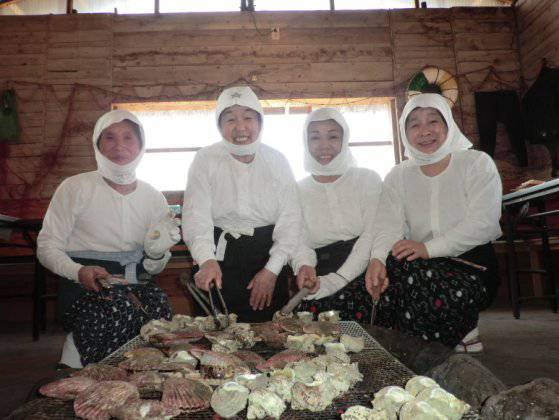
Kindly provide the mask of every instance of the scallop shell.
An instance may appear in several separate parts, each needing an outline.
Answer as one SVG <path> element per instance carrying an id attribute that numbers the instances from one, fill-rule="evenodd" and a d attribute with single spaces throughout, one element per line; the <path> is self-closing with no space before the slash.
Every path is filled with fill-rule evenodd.
<path id="1" fill-rule="evenodd" d="M 278 321 L 277 320 L 277 324 L 281 327 L 282 330 L 287 332 L 291 334 L 302 334 L 303 332 L 303 324 L 301 320 L 294 318 L 285 318 Z"/>
<path id="2" fill-rule="evenodd" d="M 142 326 L 140 330 L 140 334 L 145 341 L 149 341 L 149 340 L 152 335 L 171 331 L 175 329 L 175 325 L 170 321 L 163 319 L 157 320 L 152 320 Z"/>
<path id="3" fill-rule="evenodd" d="M 46 396 L 63 400 L 73 400 L 81 392 L 97 382 L 96 380 L 85 376 L 77 376 L 75 377 L 70 377 L 61 379 L 44 385 L 39 388 L 39 393 Z"/>
<path id="4" fill-rule="evenodd" d="M 288 363 L 295 362 L 306 359 L 309 359 L 309 356 L 304 352 L 297 350 L 288 349 L 278 353 L 269 358 L 265 363 L 257 366 L 257 369 L 263 372 L 268 371 L 275 369 L 281 369 L 285 367 Z"/>
<path id="5" fill-rule="evenodd" d="M 232 354 L 237 357 L 247 364 L 250 369 L 255 369 L 257 365 L 265 363 L 266 360 L 261 356 L 253 351 L 247 350 L 239 350 Z"/>
<path id="6" fill-rule="evenodd" d="M 135 420 L 139 419 L 148 420 L 163 420 L 170 419 L 181 414 L 180 410 L 171 408 L 166 406 L 158 400 L 139 400 L 118 408 L 111 411 L 111 415 L 121 420 Z"/>
<path id="7" fill-rule="evenodd" d="M 146 357 L 157 358 L 163 358 L 163 354 L 160 350 L 153 347 L 140 347 L 125 352 L 123 355 L 127 358 L 142 358 Z"/>
<path id="8" fill-rule="evenodd" d="M 199 381 L 191 379 L 181 378 L 169 378 L 164 382 L 161 402 L 167 407 L 173 409 L 177 409 L 189 412 L 199 411 L 209 407 L 212 394 L 212 390 L 210 386 L 206 385 Z"/>
<path id="9" fill-rule="evenodd" d="M 165 379 L 161 373 L 154 371 L 147 371 L 145 372 L 138 372 L 133 374 L 129 377 L 128 381 L 133 384 L 139 389 L 140 393 L 144 393 L 156 391 L 161 391 L 163 383 Z"/>
<path id="10" fill-rule="evenodd" d="M 103 381 L 92 385 L 78 395 L 74 402 L 74 411 L 77 416 L 86 419 L 105 420 L 109 420 L 111 416 L 110 412 L 117 409 L 121 406 L 129 404 L 140 399 L 139 391 L 136 386 L 130 383 L 122 381 Z"/>
<path id="11" fill-rule="evenodd" d="M 126 380 L 128 373 L 123 369 L 109 365 L 100 363 L 96 364 L 89 364 L 82 369 L 72 373 L 71 376 L 84 376 L 100 381 L 122 380 Z"/>
<path id="12" fill-rule="evenodd" d="M 246 407 L 250 392 L 248 388 L 235 382 L 227 382 L 215 390 L 212 395 L 210 404 L 213 410 L 222 417 L 229 418 L 234 416 Z"/>
<path id="13" fill-rule="evenodd" d="M 253 391 L 257 389 L 261 389 L 266 388 L 269 382 L 269 378 L 267 374 L 241 374 L 243 375 L 238 375 L 234 377 L 234 381 L 246 387 L 251 391 Z"/>

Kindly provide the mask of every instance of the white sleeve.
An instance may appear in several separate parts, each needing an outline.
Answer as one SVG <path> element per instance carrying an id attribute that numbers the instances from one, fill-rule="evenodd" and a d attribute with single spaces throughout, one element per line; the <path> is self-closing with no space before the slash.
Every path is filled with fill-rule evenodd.
<path id="1" fill-rule="evenodd" d="M 299 242 L 296 251 L 292 257 L 290 263 L 294 272 L 296 276 L 303 265 L 311 266 L 312 267 L 316 267 L 317 259 L 315 251 L 311 248 L 310 243 L 308 229 L 303 216 L 302 216 L 301 222 L 301 226 L 299 238 Z"/>
<path id="2" fill-rule="evenodd" d="M 154 203 L 153 208 L 154 206 L 152 215 L 150 219 L 150 224 L 148 230 L 149 230 L 161 221 L 170 211 L 167 200 L 163 194 L 159 191 L 155 191 Z"/>
<path id="3" fill-rule="evenodd" d="M 69 182 L 65 181 L 57 189 L 52 198 L 45 216 L 42 227 L 37 239 L 37 256 L 41 264 L 53 272 L 63 277 L 76 281 L 78 281 L 78 272 L 84 265 L 76 263 L 67 255 L 66 251 L 67 243 L 75 224 L 77 213 L 77 204 L 79 201 L 79 193 Z"/>
<path id="4" fill-rule="evenodd" d="M 212 208 L 211 191 L 207 166 L 208 161 L 204 163 L 198 152 L 190 168 L 188 174 L 188 180 L 183 200 L 182 223 L 182 230 L 183 238 L 194 260 L 198 265 L 202 265 L 206 261 L 212 259 L 216 259 L 215 253 L 214 232 L 214 225 L 212 217 Z"/>
<path id="5" fill-rule="evenodd" d="M 375 217 L 382 189 L 382 181 L 378 174 L 372 172 L 364 182 L 365 186 L 363 198 L 360 202 L 362 215 L 364 222 L 364 227 L 358 239 L 354 245 L 351 252 L 342 266 L 336 271 L 341 276 L 349 283 L 365 271 L 369 262 L 373 243 L 373 229 Z"/>
<path id="6" fill-rule="evenodd" d="M 492 241 L 501 235 L 499 223 L 501 212 L 502 190 L 501 180 L 497 169 L 492 159 L 487 154 L 483 153 L 469 166 L 465 181 L 466 185 L 467 207 L 463 219 L 454 227 L 442 235 L 429 240 L 425 244 L 430 257 L 457 256 L 477 246 Z"/>
<path id="7" fill-rule="evenodd" d="M 380 200 L 374 220 L 373 233 L 374 241 L 371 253 L 371 259 L 376 258 L 383 262 L 385 262 L 387 256 L 393 245 L 399 240 L 403 238 L 406 231 L 406 223 L 404 214 L 403 199 L 399 190 L 401 171 L 393 171 L 387 175 L 383 184 Z"/>
<path id="8" fill-rule="evenodd" d="M 270 271 L 277 275 L 297 250 L 302 221 L 302 213 L 298 197 L 297 186 L 292 173 L 286 161 L 287 170 L 283 171 L 283 180 L 287 179 L 287 182 L 280 193 L 280 206 L 272 237 L 273 241 L 273 245 L 269 251 L 270 257 L 265 267 Z"/>

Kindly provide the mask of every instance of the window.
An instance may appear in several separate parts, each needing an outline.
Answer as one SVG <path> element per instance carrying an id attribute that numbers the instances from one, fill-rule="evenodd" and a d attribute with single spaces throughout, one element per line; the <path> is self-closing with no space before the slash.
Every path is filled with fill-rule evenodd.
<path id="1" fill-rule="evenodd" d="M 301 179 L 308 175 L 303 168 L 303 147 L 302 132 L 305 119 L 311 110 L 324 106 L 336 107 L 342 112 L 350 128 L 350 146 L 358 166 L 374 169 L 383 178 L 395 163 L 392 100 L 380 98 L 344 98 L 328 100 L 326 104 L 324 99 L 302 100 L 262 101 L 265 111 L 262 142 L 282 152 L 290 162 L 296 179 Z M 196 151 L 203 147 L 222 140 L 216 125 L 214 112 L 215 102 L 200 101 L 183 103 L 116 104 L 114 108 L 127 109 L 135 113 L 142 122 L 146 135 L 146 153 L 137 171 L 139 178 L 147 181 L 162 191 L 179 191 L 185 188 L 188 170 Z"/>

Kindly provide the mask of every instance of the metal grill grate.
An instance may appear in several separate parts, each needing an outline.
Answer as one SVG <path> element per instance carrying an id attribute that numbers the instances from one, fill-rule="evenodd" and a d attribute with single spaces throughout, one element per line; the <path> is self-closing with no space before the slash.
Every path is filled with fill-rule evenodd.
<path id="1" fill-rule="evenodd" d="M 360 353 L 351 355 L 352 362 L 358 362 L 360 371 L 365 378 L 346 394 L 336 399 L 325 411 L 318 413 L 313 413 L 309 411 L 296 411 L 289 408 L 282 415 L 282 419 L 314 419 L 318 417 L 326 419 L 339 419 L 341 413 L 351 406 L 358 405 L 371 406 L 371 401 L 375 392 L 386 386 L 393 385 L 403 386 L 415 374 L 390 354 L 371 336 L 357 323 L 351 321 L 340 321 L 341 327 L 343 333 L 354 336 L 363 336 L 365 341 L 365 349 Z M 30 411 L 38 418 L 63 419 L 75 418 L 74 415 L 72 402 L 63 402 L 49 398 L 42 398 L 38 400 L 34 400 L 23 418 L 29 418 Z M 116 365 L 125 358 L 123 354 L 127 351 L 147 344 L 139 335 L 103 360 L 105 364 Z M 177 417 L 177 419 L 214 419 L 214 412 L 209 410 L 187 414 Z M 260 344 L 251 349 L 267 358 L 277 352 Z M 480 419 L 479 415 L 471 411 L 464 416 L 462 420 L 475 420 Z M 241 419 L 246 419 L 246 409 L 234 418 Z M 159 398 L 160 393 L 154 393 L 143 397 Z"/>

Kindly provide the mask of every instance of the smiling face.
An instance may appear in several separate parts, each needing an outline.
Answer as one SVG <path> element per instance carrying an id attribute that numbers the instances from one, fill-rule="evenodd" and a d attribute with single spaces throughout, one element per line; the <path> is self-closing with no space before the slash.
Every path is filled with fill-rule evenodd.
<path id="1" fill-rule="evenodd" d="M 133 161 L 139 154 L 141 150 L 141 143 L 138 132 L 138 128 L 131 121 L 125 120 L 113 124 L 103 130 L 98 141 L 98 147 L 100 152 L 106 157 L 114 163 L 121 165 L 125 165 Z"/>
<path id="2" fill-rule="evenodd" d="M 235 105 L 224 110 L 220 116 L 219 121 L 219 125 L 221 133 L 224 139 L 229 142 L 236 145 L 245 145 L 253 143 L 258 137 L 261 128 L 260 117 L 257 112 L 247 107 L 239 105 Z"/>
<path id="3" fill-rule="evenodd" d="M 406 120 L 405 129 L 407 138 L 411 146 L 423 153 L 427 154 L 431 154 L 438 150 L 445 141 L 448 133 L 448 129 L 445 120 L 437 109 L 428 107 L 429 108 L 417 108 L 412 111 Z"/>
<path id="4" fill-rule="evenodd" d="M 343 138 L 343 129 L 338 123 L 333 120 L 327 120 L 323 121 L 319 121 L 311 122 L 307 129 L 308 148 L 311 155 L 316 161 L 323 165 L 330 163 L 342 150 Z"/>

